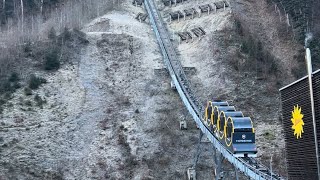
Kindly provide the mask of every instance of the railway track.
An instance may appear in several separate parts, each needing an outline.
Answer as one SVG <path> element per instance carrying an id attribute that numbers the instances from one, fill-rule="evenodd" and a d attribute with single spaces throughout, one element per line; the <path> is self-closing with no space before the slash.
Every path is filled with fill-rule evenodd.
<path id="1" fill-rule="evenodd" d="M 230 151 L 225 148 L 203 123 L 201 120 L 204 113 L 204 108 L 199 102 L 189 85 L 188 79 L 187 79 L 173 45 L 168 34 L 169 34 L 157 8 L 156 7 L 154 0 L 144 0 L 145 9 L 146 9 L 149 16 L 152 27 L 155 34 L 164 59 L 165 64 L 169 72 L 173 82 L 184 104 L 201 130 L 207 137 L 213 145 L 222 155 L 226 159 L 232 164 L 234 165 L 236 169 L 240 171 L 249 178 L 262 180 L 269 179 L 282 180 L 283 178 L 271 172 L 268 167 L 265 166 L 254 158 L 239 158 L 235 157 Z"/>

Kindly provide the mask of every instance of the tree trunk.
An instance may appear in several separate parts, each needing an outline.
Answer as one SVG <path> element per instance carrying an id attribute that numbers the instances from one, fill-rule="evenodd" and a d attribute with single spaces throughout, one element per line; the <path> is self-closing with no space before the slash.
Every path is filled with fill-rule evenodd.
<path id="1" fill-rule="evenodd" d="M 3 10 L 1 15 L 4 16 L 1 18 L 3 18 L 5 22 L 6 20 L 6 9 L 5 11 L 6 5 L 5 7 L 6 0 L 3 0 L 3 7 L 2 5 Z"/>
<path id="2" fill-rule="evenodd" d="M 21 19 L 22 23 L 21 21 L 22 34 L 24 31 L 24 9 L 23 0 L 21 0 Z"/>
<path id="3" fill-rule="evenodd" d="M 43 0 L 41 0 L 40 11 L 42 16 L 43 8 Z"/>

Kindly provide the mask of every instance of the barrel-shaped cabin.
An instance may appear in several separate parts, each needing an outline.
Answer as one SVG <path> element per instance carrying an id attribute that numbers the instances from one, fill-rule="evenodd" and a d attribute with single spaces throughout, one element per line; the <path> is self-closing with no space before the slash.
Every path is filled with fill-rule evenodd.
<path id="1" fill-rule="evenodd" d="M 236 111 L 234 106 L 214 106 L 213 111 L 213 115 L 211 121 L 213 122 L 211 122 L 215 127 L 217 131 L 223 131 L 223 126 L 219 126 L 221 121 L 225 121 L 226 120 L 225 117 L 221 117 L 221 112 L 234 112 Z M 220 119 L 223 118 L 222 120 Z"/>
<path id="2" fill-rule="evenodd" d="M 218 107 L 222 106 L 224 107 L 229 105 L 228 102 L 224 101 L 216 100 L 214 101 L 208 101 L 205 109 L 205 116 L 203 120 L 205 123 L 205 124 L 209 126 L 212 125 L 213 112 L 214 105 L 215 106 L 220 106 Z"/>
<path id="3" fill-rule="evenodd" d="M 238 157 L 255 157 L 257 152 L 256 146 L 255 143 L 255 134 L 252 121 L 250 117 L 235 117 L 229 116 L 226 121 L 225 124 L 224 129 L 225 143 L 226 147 Z"/>
<path id="4" fill-rule="evenodd" d="M 255 141 L 255 134 L 251 118 L 245 117 L 241 111 L 236 111 L 235 106 L 229 106 L 229 103 L 225 101 L 216 100 L 214 101 L 208 101 L 205 110 L 204 123 L 208 128 L 223 145 L 231 152 L 237 157 L 255 157 L 257 152 Z"/>

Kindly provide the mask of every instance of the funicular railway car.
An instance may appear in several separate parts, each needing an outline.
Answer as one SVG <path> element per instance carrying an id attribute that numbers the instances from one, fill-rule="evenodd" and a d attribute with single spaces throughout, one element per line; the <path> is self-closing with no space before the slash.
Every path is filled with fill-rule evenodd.
<path id="1" fill-rule="evenodd" d="M 229 106 L 228 102 L 215 100 L 217 101 L 208 101 L 205 110 L 205 115 L 203 121 L 204 123 L 211 132 L 225 147 L 237 157 L 256 157 L 257 150 L 255 143 L 255 134 L 252 121 L 250 117 L 245 117 L 241 111 L 236 111 L 235 106 Z"/>

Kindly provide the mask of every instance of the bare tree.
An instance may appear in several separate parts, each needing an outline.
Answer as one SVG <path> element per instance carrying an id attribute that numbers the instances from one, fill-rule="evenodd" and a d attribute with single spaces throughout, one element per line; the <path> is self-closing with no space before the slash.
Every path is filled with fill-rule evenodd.
<path id="1" fill-rule="evenodd" d="M 21 21 L 22 21 L 21 25 L 22 35 L 24 31 L 24 9 L 23 0 L 21 0 Z"/>
<path id="2" fill-rule="evenodd" d="M 40 11 L 42 16 L 43 10 L 43 0 L 41 0 Z"/>
<path id="3" fill-rule="evenodd" d="M 81 29 L 84 25 L 91 21 L 92 19 L 104 14 L 116 7 L 117 5 L 109 1 L 101 0 L 70 0 L 66 1 L 58 6 L 50 7 L 45 4 L 44 0 L 33 0 L 34 3 L 36 3 L 39 10 L 38 14 L 33 13 L 29 15 L 27 11 L 28 11 L 27 6 L 30 1 L 20 0 L 14 0 L 10 1 L 2 0 L 4 8 L 8 8 L 8 2 L 12 3 L 13 7 L 11 9 L 13 12 L 13 16 L 6 18 L 6 30 L 1 30 L 0 42 L 2 42 L 9 46 L 19 44 L 19 39 L 24 41 L 26 40 L 33 41 L 37 41 L 47 37 L 48 31 L 53 27 L 55 27 L 57 34 L 62 33 L 65 27 L 72 28 L 77 28 Z M 45 19 L 42 17 L 45 16 Z"/>

